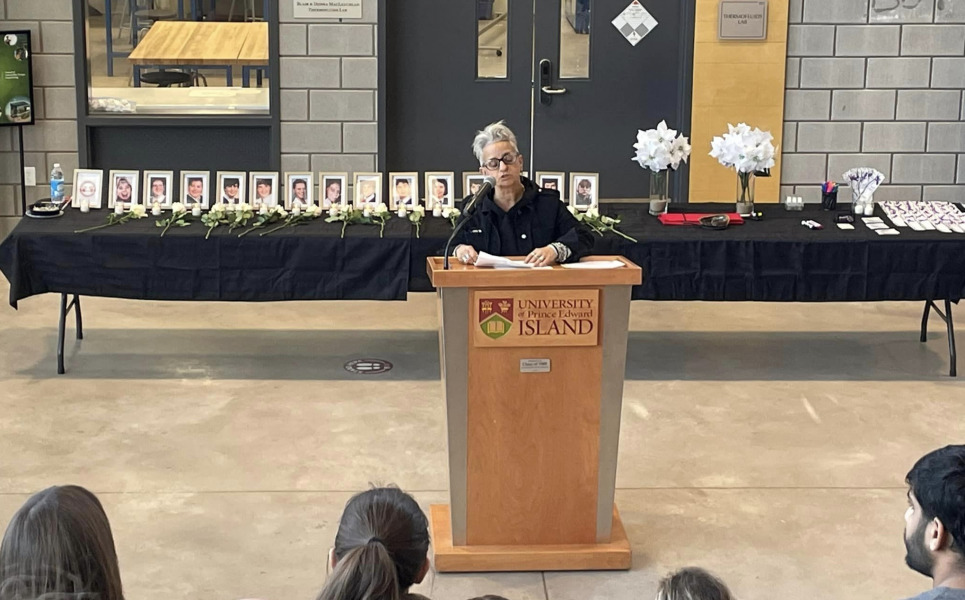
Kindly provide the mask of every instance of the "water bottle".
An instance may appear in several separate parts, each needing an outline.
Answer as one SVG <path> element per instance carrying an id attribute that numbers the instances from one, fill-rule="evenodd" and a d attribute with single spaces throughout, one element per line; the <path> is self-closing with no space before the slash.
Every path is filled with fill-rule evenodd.
<path id="1" fill-rule="evenodd" d="M 55 163 L 51 172 L 50 177 L 51 202 L 54 204 L 62 204 L 64 200 L 64 175 L 60 163 Z"/>

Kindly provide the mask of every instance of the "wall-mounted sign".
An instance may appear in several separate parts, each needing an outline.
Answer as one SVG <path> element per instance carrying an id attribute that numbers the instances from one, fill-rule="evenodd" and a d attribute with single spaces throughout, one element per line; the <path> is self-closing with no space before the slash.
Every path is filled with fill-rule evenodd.
<path id="1" fill-rule="evenodd" d="M 363 0 L 293 0 L 293 16 L 297 19 L 322 19 L 341 18 L 358 19 L 362 18 L 362 6 Z"/>
<path id="2" fill-rule="evenodd" d="M 600 305 L 599 290 L 574 289 L 570 290 L 551 289 L 535 291 L 499 290 L 489 291 L 478 290 L 473 292 L 473 340 L 475 346 L 490 347 L 594 346 L 598 344 L 599 337 L 598 329 Z"/>
<path id="3" fill-rule="evenodd" d="M 719 6 L 719 39 L 758 40 L 766 39 L 767 33 L 767 0 L 761 0 L 746 1 L 740 0 L 721 0 Z"/>
<path id="4" fill-rule="evenodd" d="M 649 11 L 643 6 L 639 0 L 634 0 L 610 23 L 628 40 L 634 47 L 655 28 L 659 24 Z"/>
<path id="5" fill-rule="evenodd" d="M 34 106 L 32 84 L 32 51 L 30 31 L 0 31 L 0 93 L 0 126 L 30 125 L 34 123 Z"/>

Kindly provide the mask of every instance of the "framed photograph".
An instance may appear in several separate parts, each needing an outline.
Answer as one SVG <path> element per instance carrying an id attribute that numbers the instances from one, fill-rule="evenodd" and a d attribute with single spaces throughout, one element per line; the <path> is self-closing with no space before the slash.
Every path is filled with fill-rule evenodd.
<path id="1" fill-rule="evenodd" d="M 114 208 L 116 204 L 121 204 L 125 210 L 130 210 L 131 207 L 139 203 L 139 171 L 110 170 L 109 177 L 110 186 L 108 198 L 108 208 Z"/>
<path id="2" fill-rule="evenodd" d="M 464 172 L 462 176 L 463 181 L 462 196 L 464 198 L 474 195 L 482 184 L 485 176 L 477 172 Z"/>
<path id="3" fill-rule="evenodd" d="M 180 192 L 179 197 L 181 201 L 186 207 L 190 208 L 196 205 L 200 205 L 204 209 L 208 209 L 210 205 L 209 182 L 209 173 L 205 171 L 182 171 L 180 175 Z"/>
<path id="4" fill-rule="evenodd" d="M 598 207 L 599 191 L 599 173 L 570 173 L 570 205 L 580 211 L 585 211 L 591 207 Z"/>
<path id="5" fill-rule="evenodd" d="M 156 202 L 162 209 L 171 207 L 174 201 L 172 192 L 173 188 L 173 179 L 174 175 L 173 171 L 145 171 L 143 178 L 144 205 L 151 209 Z"/>
<path id="6" fill-rule="evenodd" d="M 383 182 L 381 173 L 354 173 L 354 186 L 355 206 L 359 208 L 370 207 L 382 202 L 382 192 Z"/>
<path id="7" fill-rule="evenodd" d="M 314 180 L 312 172 L 284 172 L 285 190 L 285 208 L 290 209 L 297 204 L 303 208 L 314 202 Z"/>
<path id="8" fill-rule="evenodd" d="M 73 195 L 72 206 L 79 209 L 83 203 L 86 203 L 90 209 L 102 209 L 103 181 L 104 170 L 79 169 L 75 169 L 73 177 Z"/>
<path id="9" fill-rule="evenodd" d="M 3 78 L 0 82 L 0 126 L 32 125 L 35 121 L 32 62 L 33 49 L 30 30 L 5 30 L 0 32 L 2 39 L 0 46 L 0 62 Z"/>
<path id="10" fill-rule="evenodd" d="M 220 171 L 216 174 L 217 180 L 217 188 L 214 192 L 216 195 L 217 201 L 223 204 L 238 205 L 245 202 L 246 194 L 246 172 L 232 172 Z"/>
<path id="11" fill-rule="evenodd" d="M 565 173 L 561 172 L 536 172 L 536 182 L 539 187 L 543 189 L 556 190 L 560 193 L 561 200 L 565 201 L 566 197 L 565 192 Z"/>
<path id="12" fill-rule="evenodd" d="M 426 172 L 425 178 L 426 210 L 432 211 L 436 206 L 443 207 L 455 207 L 454 198 L 455 194 L 454 183 L 454 172 Z"/>
<path id="13" fill-rule="evenodd" d="M 319 175 L 319 183 L 320 187 L 319 192 L 320 199 L 319 204 L 323 209 L 329 209 L 334 205 L 349 206 L 347 190 L 348 173 L 329 173 L 321 172 Z"/>
<path id="14" fill-rule="evenodd" d="M 397 211 L 400 206 L 404 206 L 410 211 L 416 206 L 420 204 L 419 188 L 418 181 L 418 173 L 414 172 L 406 172 L 402 173 L 390 173 L 390 190 L 391 200 L 389 208 L 393 211 Z"/>
<path id="15" fill-rule="evenodd" d="M 258 209 L 263 205 L 267 206 L 270 208 L 278 205 L 278 180 L 279 176 L 277 172 L 251 172 L 249 176 L 250 203 L 253 208 Z"/>
<path id="16" fill-rule="evenodd" d="M 521 176 L 524 178 L 529 179 L 529 172 L 527 171 L 521 171 Z"/>

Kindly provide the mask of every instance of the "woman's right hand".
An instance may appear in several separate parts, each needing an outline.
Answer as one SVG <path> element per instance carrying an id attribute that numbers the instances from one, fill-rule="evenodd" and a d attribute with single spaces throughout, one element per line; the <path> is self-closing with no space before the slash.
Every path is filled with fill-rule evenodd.
<path id="1" fill-rule="evenodd" d="M 460 262 L 468 265 L 475 264 L 478 257 L 478 253 L 473 246 L 464 244 L 456 247 L 455 251 L 455 255 Z"/>

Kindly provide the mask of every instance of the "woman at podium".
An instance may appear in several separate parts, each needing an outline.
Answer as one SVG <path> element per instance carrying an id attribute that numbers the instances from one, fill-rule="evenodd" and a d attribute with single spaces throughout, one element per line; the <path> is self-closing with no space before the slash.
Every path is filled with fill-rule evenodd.
<path id="1" fill-rule="evenodd" d="M 454 241 L 455 247 L 453 255 L 464 264 L 474 264 L 480 251 L 503 256 L 525 256 L 525 262 L 541 265 L 576 261 L 592 252 L 593 234 L 571 215 L 555 190 L 542 189 L 532 181 L 521 176 L 523 157 L 518 150 L 516 135 L 500 120 L 489 125 L 477 134 L 473 142 L 473 151 L 480 164 L 480 173 L 496 178 L 495 187 L 478 201 L 473 212 L 462 217 L 468 220 Z"/>

